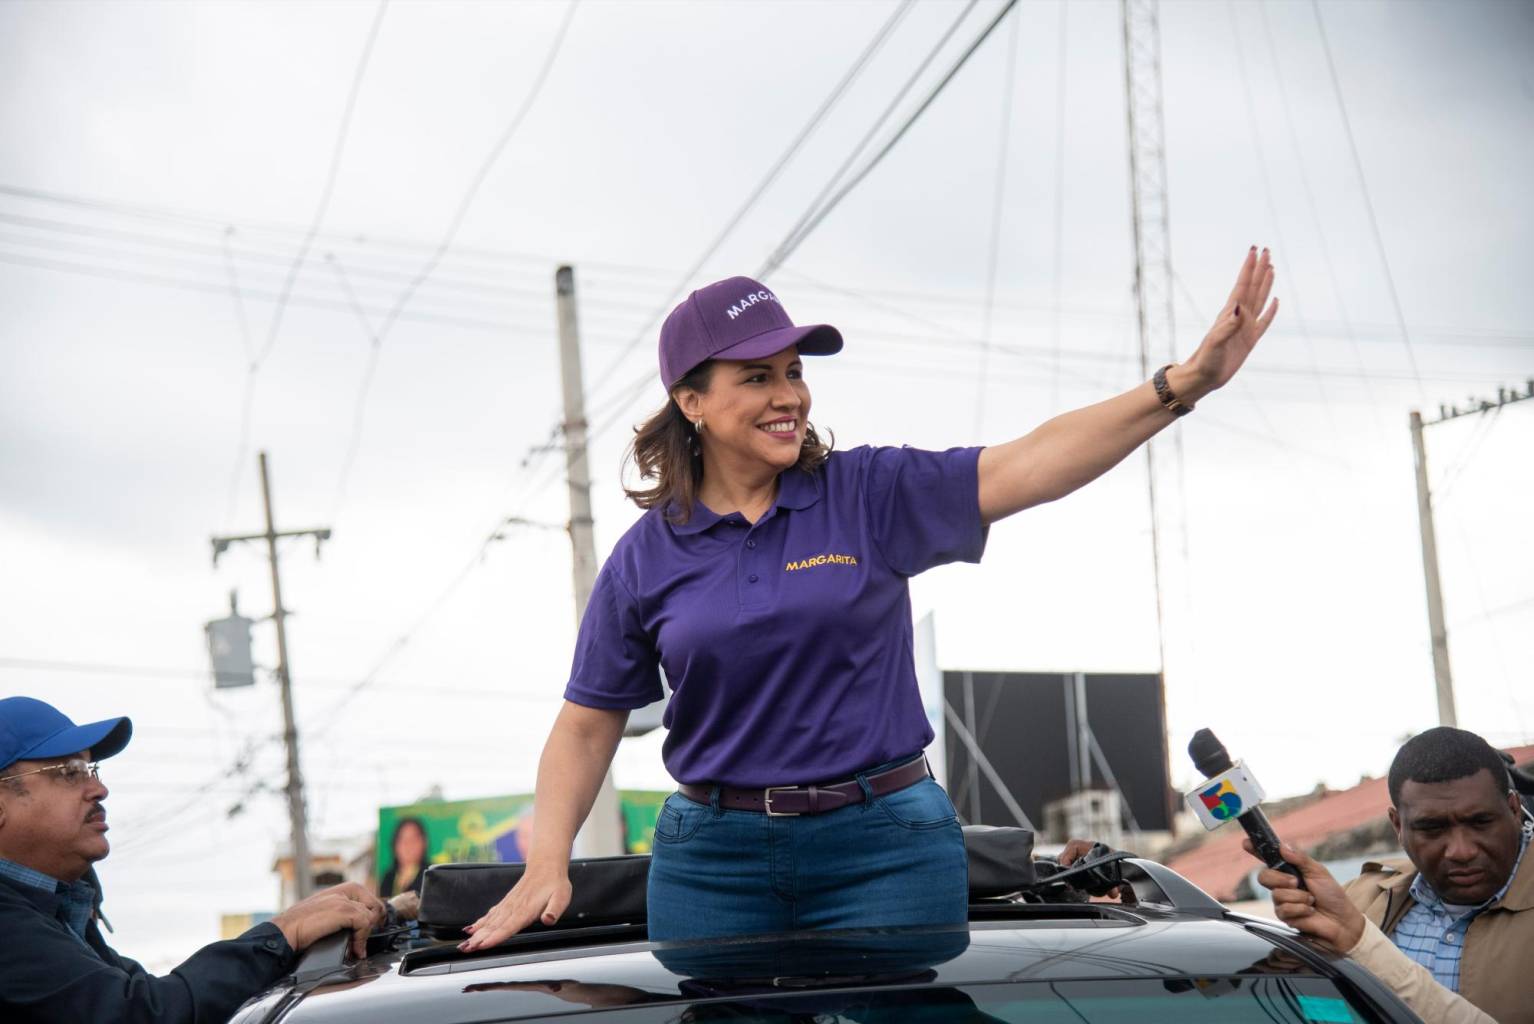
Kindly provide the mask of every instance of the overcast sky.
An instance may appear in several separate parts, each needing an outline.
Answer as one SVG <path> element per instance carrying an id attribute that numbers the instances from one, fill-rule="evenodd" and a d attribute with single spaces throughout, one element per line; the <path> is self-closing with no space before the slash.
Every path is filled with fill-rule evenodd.
<path id="1" fill-rule="evenodd" d="M 518 121 L 566 19 L 564 3 L 334 3 L 7 3 L 0 8 L 0 692 L 47 697 L 79 720 L 131 714 L 136 739 L 105 773 L 116 851 L 103 868 L 121 949 L 163 967 L 215 935 L 218 914 L 272 906 L 271 856 L 286 832 L 275 687 L 212 694 L 201 631 L 237 587 L 247 615 L 271 611 L 264 557 L 248 545 L 210 566 L 208 536 L 261 529 L 255 451 L 270 452 L 279 528 L 334 527 L 319 562 L 309 541 L 283 548 L 292 660 L 315 834 L 366 833 L 379 805 L 408 802 L 438 783 L 451 798 L 527 790 L 569 666 L 574 616 L 560 459 L 542 452 L 560 415 L 551 277 L 561 261 L 578 269 L 599 554 L 635 519 L 618 486 L 625 429 L 663 399 L 654 375 L 654 316 L 895 10 L 891 3 L 581 3 L 539 91 Z M 1168 697 L 1172 751 L 1207 724 L 1279 795 L 1383 772 L 1400 737 L 1436 723 L 1407 414 L 1534 377 L 1525 248 L 1534 219 L 1527 169 L 1534 164 L 1534 6 L 1520 3 L 1322 3 L 1339 98 L 1311 3 L 1164 3 L 1163 90 L 1178 354 L 1196 346 L 1249 243 L 1274 246 L 1284 313 L 1240 377 L 1177 427 L 1161 450 Z M 1021 3 L 886 159 L 770 278 L 794 318 L 843 328 L 845 353 L 808 367 L 816 420 L 844 446 L 989 444 L 1139 382 L 1119 5 Z M 935 610 L 943 668 L 1155 671 L 1158 651 L 1144 461 L 1137 456 L 1082 493 L 994 528 L 984 564 L 930 572 L 913 586 L 917 614 Z M 1505 744 L 1534 737 L 1533 401 L 1427 430 L 1460 723 Z M 897 25 L 884 47 L 689 286 L 759 268 L 964 7 L 922 0 Z M 982 0 L 898 108 L 897 125 L 1000 6 Z M 619 785 L 664 788 L 655 735 L 619 753 Z M 258 658 L 274 662 L 270 626 L 257 627 Z M 445 259 L 428 260 L 463 213 Z"/>

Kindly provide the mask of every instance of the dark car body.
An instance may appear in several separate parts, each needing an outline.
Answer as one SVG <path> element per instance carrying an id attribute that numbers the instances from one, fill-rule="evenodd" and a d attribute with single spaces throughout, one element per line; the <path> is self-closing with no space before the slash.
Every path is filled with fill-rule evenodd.
<path id="1" fill-rule="evenodd" d="M 1280 926 L 1235 915 L 1169 870 L 1152 862 L 1123 860 L 1123 878 L 1134 886 L 1134 904 L 975 900 L 966 926 L 801 933 L 696 942 L 648 943 L 641 921 L 526 932 L 500 947 L 471 955 L 459 954 L 453 936 L 376 939 L 365 961 L 347 962 L 341 939 L 311 951 L 294 975 L 244 1005 L 230 1024 L 472 1024 L 564 1018 L 648 1024 L 663 1021 L 1148 1021 L 1292 1021 L 1305 1024 L 1418 1020 L 1369 973 Z"/>

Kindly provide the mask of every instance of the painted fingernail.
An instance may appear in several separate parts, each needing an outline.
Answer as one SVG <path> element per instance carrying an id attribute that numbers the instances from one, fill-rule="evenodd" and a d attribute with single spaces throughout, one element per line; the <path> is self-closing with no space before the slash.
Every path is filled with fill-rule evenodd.
<path id="1" fill-rule="evenodd" d="M 1234 309 L 1233 314 L 1235 317 L 1239 318 L 1241 314 L 1241 308 L 1239 304 L 1237 304 Z"/>

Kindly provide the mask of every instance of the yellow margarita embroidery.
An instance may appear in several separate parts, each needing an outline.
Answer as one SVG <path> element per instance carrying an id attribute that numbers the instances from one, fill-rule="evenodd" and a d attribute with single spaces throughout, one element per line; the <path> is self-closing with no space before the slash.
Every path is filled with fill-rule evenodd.
<path id="1" fill-rule="evenodd" d="M 791 561 L 785 564 L 785 571 L 790 572 L 827 565 L 842 565 L 855 567 L 859 564 L 856 556 L 845 554 L 822 554 L 797 561 Z"/>

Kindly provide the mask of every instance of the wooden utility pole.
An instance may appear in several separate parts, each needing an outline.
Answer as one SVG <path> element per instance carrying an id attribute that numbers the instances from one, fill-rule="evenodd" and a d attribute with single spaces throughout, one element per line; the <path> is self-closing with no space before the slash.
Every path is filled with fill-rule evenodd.
<path id="1" fill-rule="evenodd" d="M 573 267 L 560 265 L 555 274 L 555 284 L 565 417 L 562 431 L 565 451 L 570 512 L 569 531 L 572 547 L 572 566 L 577 628 L 583 618 L 594 583 L 597 569 L 591 506 L 583 378 L 580 351 Z M 576 838 L 576 854 L 584 857 L 615 856 L 625 852 L 620 803 L 610 769 L 584 824 Z"/>
<path id="2" fill-rule="evenodd" d="M 1446 628 L 1443 609 L 1430 488 L 1427 469 L 1422 417 L 1418 411 L 1411 410 L 1409 420 L 1413 445 L 1423 566 L 1427 593 L 1427 602 L 1439 721 L 1440 726 L 1457 726 L 1457 720 L 1448 652 Z"/>
<path id="3" fill-rule="evenodd" d="M 269 558 L 274 608 L 272 619 L 275 625 L 278 659 L 276 672 L 280 690 L 283 717 L 287 778 L 285 789 L 290 821 L 290 842 L 294 874 L 294 892 L 296 900 L 304 899 L 313 892 L 313 875 L 307 831 L 306 808 L 299 756 L 298 737 L 293 704 L 285 627 L 286 611 L 282 600 L 277 543 L 278 538 L 297 536 L 314 536 L 318 555 L 319 544 L 332 536 L 329 528 L 288 531 L 279 531 L 275 529 L 270 490 L 267 454 L 263 450 L 258 457 L 266 526 L 264 533 L 212 538 L 214 564 L 233 542 L 265 541 Z"/>

